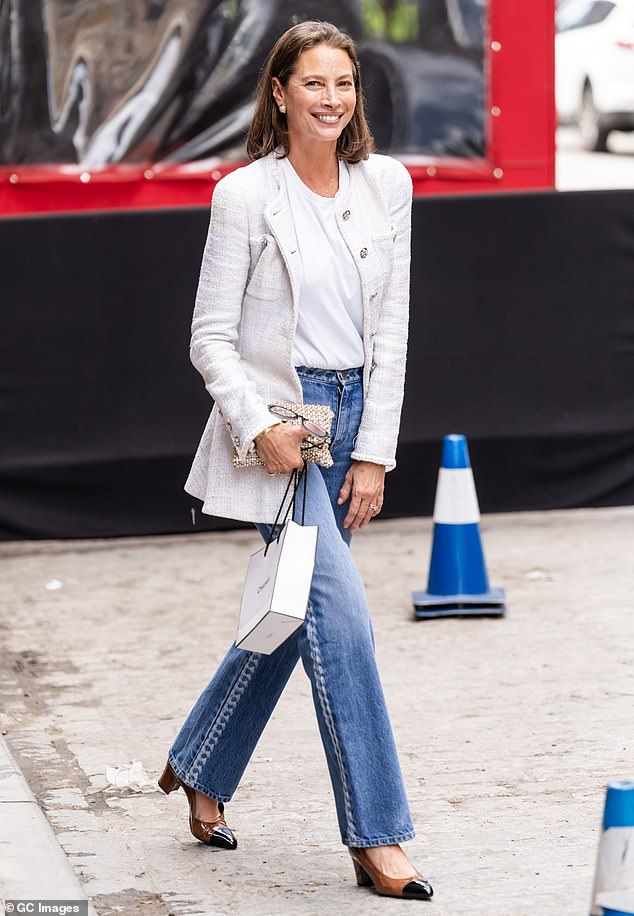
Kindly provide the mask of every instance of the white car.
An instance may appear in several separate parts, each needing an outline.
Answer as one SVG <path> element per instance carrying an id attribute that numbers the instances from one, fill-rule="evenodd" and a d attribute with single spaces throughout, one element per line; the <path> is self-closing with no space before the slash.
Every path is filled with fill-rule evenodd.
<path id="1" fill-rule="evenodd" d="M 578 124 L 583 145 L 588 150 L 605 151 L 610 130 L 634 131 L 634 0 L 565 0 L 557 6 L 556 21 L 556 103 L 559 122 L 563 124 Z"/>

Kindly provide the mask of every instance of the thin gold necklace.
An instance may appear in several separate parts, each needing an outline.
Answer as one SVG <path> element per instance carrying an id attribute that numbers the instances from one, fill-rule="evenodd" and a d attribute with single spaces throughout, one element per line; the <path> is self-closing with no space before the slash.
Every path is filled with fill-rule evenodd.
<path id="1" fill-rule="evenodd" d="M 332 179 L 331 178 L 325 187 L 326 194 L 318 189 L 315 183 L 305 178 L 295 165 L 291 164 L 302 182 L 311 190 L 319 196 L 330 198 L 336 196 L 331 193 L 332 189 L 337 181 L 339 176 L 339 164 L 337 159 L 337 170 Z"/>

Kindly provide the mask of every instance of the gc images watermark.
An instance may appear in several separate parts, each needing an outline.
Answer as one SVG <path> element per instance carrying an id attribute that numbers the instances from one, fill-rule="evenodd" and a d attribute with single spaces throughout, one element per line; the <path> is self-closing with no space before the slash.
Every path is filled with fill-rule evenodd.
<path id="1" fill-rule="evenodd" d="M 57 914 L 57 916 L 69 916 L 69 914 L 77 914 L 77 916 L 88 916 L 88 900 L 55 900 L 33 899 L 12 899 L 5 901 L 4 914 L 19 914 Z"/>

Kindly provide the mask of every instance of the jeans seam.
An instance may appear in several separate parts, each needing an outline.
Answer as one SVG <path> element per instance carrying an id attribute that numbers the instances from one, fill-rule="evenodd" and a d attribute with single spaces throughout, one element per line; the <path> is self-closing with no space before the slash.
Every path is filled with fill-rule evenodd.
<path id="1" fill-rule="evenodd" d="M 334 717 L 328 700 L 322 662 L 317 639 L 311 603 L 309 601 L 307 608 L 306 631 L 311 651 L 315 673 L 315 681 L 325 723 L 329 732 L 340 773 L 348 832 L 356 835 L 356 828 L 354 820 L 346 770 L 334 723 Z"/>
<path id="2" fill-rule="evenodd" d="M 195 755 L 191 765 L 188 770 L 188 778 L 196 780 L 205 764 L 215 749 L 223 732 L 253 676 L 259 662 L 260 654 L 249 652 L 234 684 L 211 724 L 206 736 L 199 750 Z"/>

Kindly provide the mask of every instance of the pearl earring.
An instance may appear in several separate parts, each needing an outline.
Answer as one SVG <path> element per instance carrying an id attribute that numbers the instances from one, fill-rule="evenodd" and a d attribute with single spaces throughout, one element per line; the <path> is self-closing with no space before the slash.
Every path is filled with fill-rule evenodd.
<path id="1" fill-rule="evenodd" d="M 283 103 L 279 106 L 279 110 L 281 114 L 285 115 L 287 111 L 286 107 L 284 103 Z"/>

